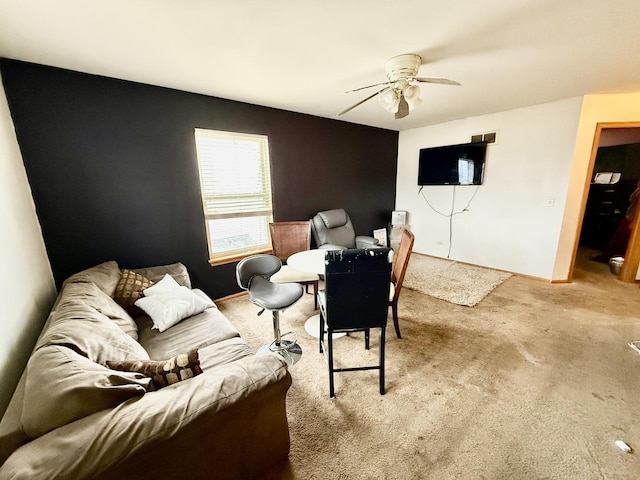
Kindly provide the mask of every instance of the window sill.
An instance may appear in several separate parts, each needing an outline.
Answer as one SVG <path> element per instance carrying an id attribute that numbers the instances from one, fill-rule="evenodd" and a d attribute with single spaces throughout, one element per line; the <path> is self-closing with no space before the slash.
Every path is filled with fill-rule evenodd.
<path id="1" fill-rule="evenodd" d="M 267 248 L 258 249 L 250 251 L 245 251 L 224 256 L 221 256 L 209 259 L 210 266 L 218 266 L 237 262 L 249 256 L 259 254 L 272 254 L 272 248 L 266 247 Z"/>

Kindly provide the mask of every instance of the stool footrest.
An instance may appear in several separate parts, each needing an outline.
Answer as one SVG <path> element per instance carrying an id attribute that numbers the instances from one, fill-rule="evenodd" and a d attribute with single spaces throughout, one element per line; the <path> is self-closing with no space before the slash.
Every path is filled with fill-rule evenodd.
<path id="1" fill-rule="evenodd" d="M 297 332 L 291 331 L 280 335 L 280 343 L 278 346 L 278 339 L 274 339 L 269 345 L 269 347 L 272 351 L 277 352 L 284 350 L 288 350 L 294 347 L 292 346 L 297 344 L 298 336 Z M 293 338 L 291 341 L 284 338 L 288 336 L 292 336 Z"/>
<path id="2" fill-rule="evenodd" d="M 278 349 L 274 349 L 274 342 L 263 346 L 259 348 L 257 353 L 263 353 L 270 352 L 279 354 L 284 358 L 288 366 L 292 366 L 299 361 L 302 355 L 302 349 L 299 344 L 296 343 L 289 340 L 282 340 Z"/>

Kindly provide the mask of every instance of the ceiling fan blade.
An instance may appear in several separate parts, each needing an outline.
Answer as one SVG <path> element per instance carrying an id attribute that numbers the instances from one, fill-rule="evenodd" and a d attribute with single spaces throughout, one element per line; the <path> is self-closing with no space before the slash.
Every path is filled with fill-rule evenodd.
<path id="1" fill-rule="evenodd" d="M 350 93 L 373 87 L 383 85 L 391 85 L 392 82 L 386 81 L 388 82 L 377 83 L 379 84 L 374 84 L 362 87 L 345 92 L 346 93 Z"/>
<path id="2" fill-rule="evenodd" d="M 415 80 L 419 82 L 440 84 L 453 85 L 460 86 L 461 84 L 459 82 L 443 78 L 438 78 L 418 77 L 414 77 L 413 80 Z"/>
<path id="3" fill-rule="evenodd" d="M 406 117 L 409 113 L 409 106 L 403 95 L 401 95 L 399 100 L 398 109 L 395 115 L 395 119 L 398 119 Z"/>
<path id="4" fill-rule="evenodd" d="M 371 95 L 367 97 L 355 104 L 344 110 L 338 114 L 339 116 L 344 114 L 348 112 L 369 100 L 384 91 L 388 89 L 388 87 L 386 87 L 382 89 Z"/>

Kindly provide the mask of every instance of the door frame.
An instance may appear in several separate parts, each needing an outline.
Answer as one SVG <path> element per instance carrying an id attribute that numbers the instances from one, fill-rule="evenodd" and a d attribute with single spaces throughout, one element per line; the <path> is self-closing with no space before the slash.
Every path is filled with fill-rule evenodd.
<path id="1" fill-rule="evenodd" d="M 629 283 L 635 283 L 638 269 L 640 262 L 640 215 L 636 215 L 631 225 L 631 230 L 629 242 L 624 256 L 625 260 L 618 277 L 621 281 Z M 601 133 L 603 129 L 612 128 L 640 128 L 640 122 L 598 122 L 596 125 L 589 163 L 587 181 L 585 185 L 585 190 L 583 194 L 580 229 L 581 231 L 586 207 L 586 202 L 591 184 L 597 154 L 600 142 Z M 579 231 L 575 241 L 573 260 L 569 278 L 571 282 L 579 241 L 580 233 Z"/>

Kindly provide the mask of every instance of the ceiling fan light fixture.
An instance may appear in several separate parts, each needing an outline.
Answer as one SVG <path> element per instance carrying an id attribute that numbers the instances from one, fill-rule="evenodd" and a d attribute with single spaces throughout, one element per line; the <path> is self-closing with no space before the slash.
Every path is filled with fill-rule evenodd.
<path id="1" fill-rule="evenodd" d="M 400 99 L 395 90 L 390 88 L 383 92 L 378 96 L 380 105 L 386 110 L 392 113 L 396 113 L 397 112 Z"/>
<path id="2" fill-rule="evenodd" d="M 414 109 L 422 103 L 420 96 L 420 88 L 416 85 L 409 85 L 403 92 L 404 97 L 407 102 L 410 111 Z"/>

